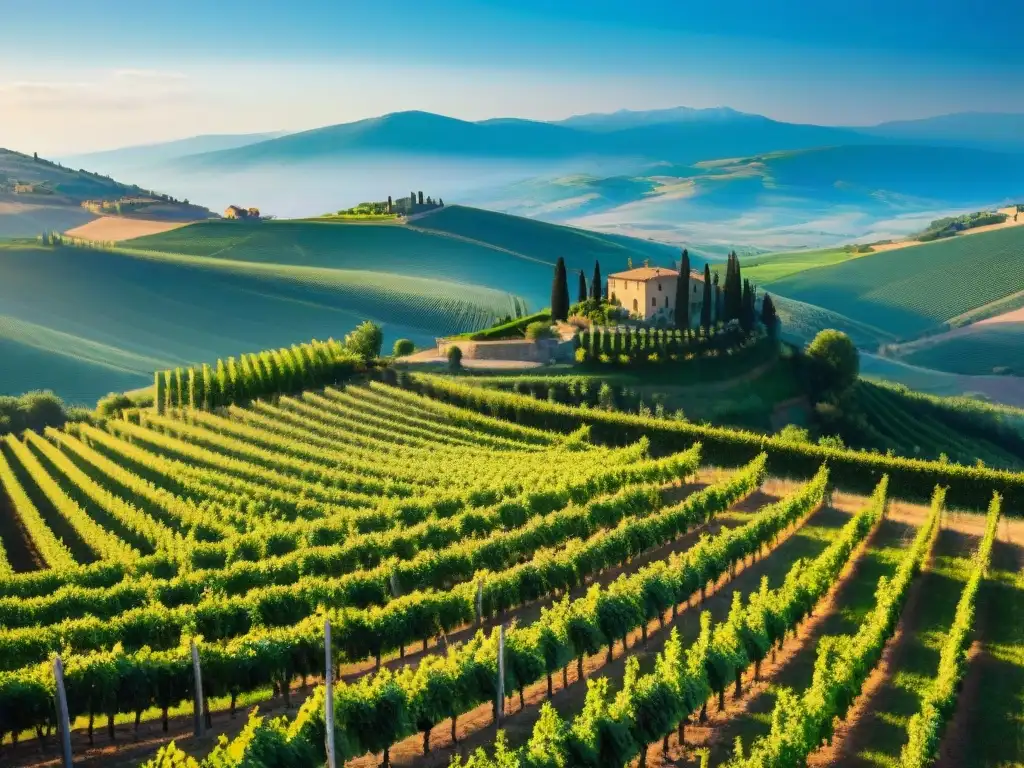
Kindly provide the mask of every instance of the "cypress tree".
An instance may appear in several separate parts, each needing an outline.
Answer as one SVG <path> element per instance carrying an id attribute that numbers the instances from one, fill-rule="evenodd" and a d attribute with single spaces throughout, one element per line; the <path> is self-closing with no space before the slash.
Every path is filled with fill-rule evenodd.
<path id="1" fill-rule="evenodd" d="M 203 397 L 203 409 L 208 411 L 211 410 L 216 396 L 214 389 L 214 381 L 211 370 L 208 364 L 204 363 L 202 367 Z"/>
<path id="2" fill-rule="evenodd" d="M 603 298 L 602 289 L 603 284 L 602 279 L 599 262 L 595 261 L 595 265 L 591 282 L 591 293 L 590 297 L 597 302 L 601 302 Z"/>
<path id="3" fill-rule="evenodd" d="M 688 329 L 690 324 L 690 304 L 689 300 L 690 282 L 690 261 L 687 249 L 683 249 L 681 256 L 680 273 L 677 282 L 675 301 L 675 315 L 676 327 L 680 329 Z"/>
<path id="4" fill-rule="evenodd" d="M 740 316 L 740 323 L 744 332 L 749 333 L 752 328 L 753 314 L 752 310 L 753 306 L 751 299 L 751 288 L 748 280 L 744 280 L 742 287 L 742 300 Z"/>
<path id="5" fill-rule="evenodd" d="M 179 408 L 184 408 L 187 404 L 187 394 L 185 390 L 185 379 L 181 367 L 176 367 L 175 372 L 175 406 Z"/>
<path id="6" fill-rule="evenodd" d="M 700 323 L 706 332 L 711 328 L 711 309 L 712 295 L 711 291 L 712 285 L 709 265 L 705 264 L 703 292 Z"/>
<path id="7" fill-rule="evenodd" d="M 583 271 L 580 269 L 578 277 L 578 302 L 583 303 L 588 299 L 588 293 L 586 279 Z"/>
<path id="8" fill-rule="evenodd" d="M 719 304 L 720 289 L 719 280 L 720 279 L 719 272 L 716 271 L 713 275 L 712 300 L 712 323 L 716 324 L 721 322 L 721 314 Z"/>
<path id="9" fill-rule="evenodd" d="M 196 372 L 194 367 L 187 368 L 188 406 L 191 409 L 197 409 L 197 385 Z"/>
<path id="10" fill-rule="evenodd" d="M 771 338 L 776 338 L 778 329 L 778 317 L 774 307 L 774 304 L 769 294 L 765 293 L 762 303 L 761 320 Z"/>
<path id="11" fill-rule="evenodd" d="M 552 320 L 557 321 L 563 321 L 567 319 L 569 306 L 569 296 L 567 282 L 566 268 L 563 257 L 559 257 L 555 269 L 552 287 L 551 304 Z"/>

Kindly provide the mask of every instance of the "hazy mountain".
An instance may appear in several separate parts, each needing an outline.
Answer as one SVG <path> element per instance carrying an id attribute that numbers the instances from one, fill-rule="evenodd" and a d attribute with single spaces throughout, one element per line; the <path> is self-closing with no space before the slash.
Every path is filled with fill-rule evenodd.
<path id="1" fill-rule="evenodd" d="M 877 137 L 922 143 L 949 145 L 1018 152 L 1024 150 L 1024 114 L 1014 113 L 993 113 L 963 112 L 914 120 L 887 122 L 870 128 L 860 129 L 863 133 Z"/>
<path id="2" fill-rule="evenodd" d="M 326 159 L 402 155 L 500 160 L 538 159 L 559 160 L 585 158 L 663 160 L 682 162 L 747 155 L 767 151 L 870 141 L 862 134 L 847 129 L 783 123 L 758 116 L 745 116 L 729 119 L 717 118 L 643 124 L 612 130 L 590 130 L 527 120 L 499 119 L 474 123 L 425 112 L 404 112 L 302 132 L 238 148 L 195 155 L 180 160 L 182 167 L 201 168 L 244 168 L 249 166 L 322 161 Z"/>
<path id="3" fill-rule="evenodd" d="M 284 136 L 284 132 L 237 134 L 217 134 L 201 135 L 177 140 L 124 147 L 111 150 L 82 154 L 61 158 L 62 162 L 89 169 L 109 165 L 126 166 L 144 166 L 162 163 L 190 155 L 236 148 Z"/>
<path id="4" fill-rule="evenodd" d="M 699 122 L 712 122 L 716 123 L 760 117 L 760 116 L 739 112 L 728 107 L 718 107 L 701 109 L 681 106 L 667 109 L 635 111 L 623 109 L 610 113 L 591 113 L 573 116 L 560 121 L 553 121 L 553 124 L 588 130 L 616 130 L 651 125 Z"/>
<path id="5" fill-rule="evenodd" d="M 1024 154 L 997 153 L 960 147 L 894 145 L 852 145 L 757 154 L 738 159 L 696 163 L 656 163 L 635 174 L 614 176 L 576 175 L 531 180 L 492 190 L 472 202 L 485 207 L 599 230 L 707 246 L 755 245 L 776 250 L 814 245 L 827 246 L 863 239 L 883 239 L 915 232 L 932 220 L 956 211 L 977 210 L 1024 198 Z"/>

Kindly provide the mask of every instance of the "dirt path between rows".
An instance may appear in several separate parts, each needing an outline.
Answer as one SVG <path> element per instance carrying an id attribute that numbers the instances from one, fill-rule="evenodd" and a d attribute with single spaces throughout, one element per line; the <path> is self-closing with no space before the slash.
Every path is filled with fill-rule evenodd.
<path id="1" fill-rule="evenodd" d="M 837 529 L 850 517 L 848 512 L 826 508 L 815 513 L 801 525 L 786 532 L 771 552 L 755 562 L 739 567 L 735 578 L 724 577 L 710 590 L 703 605 L 699 604 L 699 595 L 692 596 L 681 608 L 675 621 L 667 618 L 664 629 L 656 619 L 647 625 L 648 641 L 644 645 L 639 628 L 628 635 L 628 655 L 617 643 L 613 660 L 609 665 L 606 651 L 587 658 L 584 665 L 584 678 L 591 678 L 597 673 L 612 680 L 613 688 L 621 683 L 626 656 L 637 656 L 646 672 L 653 664 L 655 655 L 661 650 L 673 627 L 679 630 L 684 643 L 693 639 L 699 631 L 699 615 L 702 610 L 710 611 L 715 619 L 721 619 L 727 614 L 733 592 L 737 590 L 749 591 L 757 588 L 762 575 L 775 568 L 775 579 L 780 579 L 795 559 L 808 554 L 808 542 L 799 535 L 809 527 Z M 448 765 L 454 754 L 465 755 L 479 747 L 492 744 L 496 734 L 491 705 L 483 705 L 458 720 L 458 746 L 452 744 L 449 722 L 436 727 L 433 732 L 431 753 L 423 756 L 421 736 L 410 737 L 390 750 L 391 765 L 406 767 L 437 768 Z M 508 700 L 502 727 L 510 743 L 515 746 L 528 740 L 540 711 L 540 704 L 547 700 L 546 680 L 524 690 L 525 708 L 521 708 L 517 694 Z M 569 665 L 567 688 L 562 683 L 561 676 L 556 675 L 552 704 L 563 718 L 570 719 L 582 710 L 586 694 L 586 685 L 578 685 L 575 665 Z M 380 763 L 381 755 L 361 757 L 346 764 L 352 768 L 372 768 Z M 754 510 L 762 504 L 759 500 L 743 506 Z"/>
<path id="2" fill-rule="evenodd" d="M 799 691 L 807 686 L 812 678 L 818 638 L 851 629 L 851 621 L 846 612 L 846 605 L 865 589 L 872 595 L 878 576 L 887 571 L 879 562 L 868 561 L 868 555 L 892 546 L 907 547 L 912 538 L 915 525 L 921 517 L 918 511 L 893 504 L 887 517 L 851 557 L 847 566 L 828 594 L 815 608 L 814 614 L 803 623 L 795 635 L 788 638 L 780 651 L 762 664 L 761 681 L 749 683 L 740 699 L 728 698 L 725 712 L 713 712 L 714 706 L 709 707 L 707 724 L 687 726 L 687 749 L 682 752 L 677 744 L 665 761 L 647 763 L 652 766 L 666 765 L 696 767 L 700 759 L 691 751 L 695 747 L 709 747 L 712 752 L 711 765 L 717 765 L 731 757 L 735 737 L 743 734 L 745 747 L 749 749 L 752 737 L 767 732 L 769 716 L 775 702 L 775 691 L 778 686 L 789 686 Z"/>
<path id="3" fill-rule="evenodd" d="M 115 727 L 116 743 L 112 745 L 107 738 L 104 720 L 97 719 L 96 746 L 89 746 L 84 730 L 76 729 L 72 735 L 76 766 L 134 766 L 171 740 L 190 754 L 204 757 L 217 742 L 217 735 L 223 733 L 232 738 L 245 726 L 248 711 L 240 706 L 234 719 L 225 708 L 212 713 L 213 726 L 201 740 L 192 736 L 192 714 L 169 718 L 169 733 L 163 734 L 159 718 L 142 722 L 137 737 L 131 724 L 119 724 Z M 708 524 L 695 528 L 675 541 L 647 552 L 623 566 L 607 570 L 570 593 L 572 597 L 579 597 L 593 584 L 606 585 L 622 574 L 636 572 L 644 565 L 689 548 L 704 534 L 712 535 L 741 521 L 744 515 L 778 499 L 773 481 L 768 481 L 763 487 Z M 53 738 L 45 745 L 32 738 L 13 748 L 9 745 L 0 746 L 0 762 L 5 768 L 19 766 L 53 766 L 59 763 Z M 290 689 L 291 708 L 279 697 L 258 702 L 259 713 L 270 715 L 293 714 L 320 680 L 316 677 L 305 686 L 297 684 Z M 676 503 L 689 495 L 729 476 L 731 471 L 705 469 L 691 483 L 670 485 L 665 491 L 666 502 Z M 508 612 L 504 620 L 528 624 L 538 619 L 542 608 L 550 606 L 554 599 L 550 597 Z M 424 655 L 423 648 L 408 649 L 404 657 L 394 654 L 384 659 L 382 666 L 395 670 L 405 666 L 415 666 Z M 350 683 L 375 669 L 373 660 L 343 665 L 340 678 Z M 476 626 L 468 626 L 449 634 L 446 642 L 453 643 L 468 640 L 478 630 Z M 444 641 L 430 640 L 426 654 L 444 653 Z M 496 626 L 498 619 L 484 621 L 483 629 L 488 632 Z"/>

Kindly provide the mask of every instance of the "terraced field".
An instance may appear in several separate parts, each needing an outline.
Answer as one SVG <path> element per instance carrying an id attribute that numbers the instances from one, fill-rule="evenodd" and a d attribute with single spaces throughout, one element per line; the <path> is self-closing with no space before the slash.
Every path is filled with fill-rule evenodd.
<path id="1" fill-rule="evenodd" d="M 812 734 L 832 715 L 798 706 L 801 686 L 830 702 L 848 661 L 859 671 L 873 667 L 938 533 L 943 496 L 917 517 L 886 514 L 890 490 L 883 479 L 871 497 L 833 496 L 826 467 L 801 483 L 768 480 L 764 454 L 730 471 L 702 468 L 702 446 L 653 458 L 646 438 L 617 448 L 597 445 L 584 430 L 566 433 L 530 428 L 375 382 L 207 411 L 128 412 L 124 418 L 5 439 L 0 447 L 0 625 L 0 761 L 9 766 L 34 765 L 53 758 L 54 680 L 49 658 L 61 652 L 76 753 L 89 765 L 136 765 L 173 737 L 177 743 L 149 765 L 220 765 L 256 758 L 281 767 L 324 764 L 324 690 L 319 683 L 325 651 L 324 621 L 330 619 L 333 657 L 338 669 L 334 706 L 337 757 L 351 765 L 437 765 L 495 739 L 499 623 L 505 623 L 504 638 L 506 765 L 573 764 L 601 744 L 602 765 L 626 765 L 664 738 L 670 758 L 684 765 L 695 755 L 675 734 L 711 744 L 729 721 L 729 700 L 758 695 L 757 677 L 773 677 L 793 648 L 814 649 L 798 637 L 839 608 L 834 587 L 854 567 L 860 588 L 826 634 L 857 633 L 857 639 L 817 643 L 828 650 L 792 693 L 775 697 Z M 206 726 L 231 738 L 225 747 L 191 735 L 192 640 L 200 650 Z M 265 712 L 292 712 L 286 721 L 235 717 L 236 711 L 258 701 Z M 774 726 L 743 743 L 758 755 L 775 744 Z M 979 527 L 991 547 L 999 511 L 997 502 Z M 964 572 L 981 573 L 989 554 L 983 546 Z M 972 637 L 970 616 L 952 636 Z M 886 590 L 873 590 L 881 575 L 892 577 Z M 821 677 L 817 667 L 835 662 L 834 672 Z M 491 766 L 490 750 L 472 764 Z M 725 753 L 738 767 L 756 764 Z"/>

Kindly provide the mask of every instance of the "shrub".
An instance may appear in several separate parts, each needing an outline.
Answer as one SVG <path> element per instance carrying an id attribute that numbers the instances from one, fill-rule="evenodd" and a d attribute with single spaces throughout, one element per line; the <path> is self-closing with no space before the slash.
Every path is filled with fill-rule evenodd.
<path id="1" fill-rule="evenodd" d="M 379 325 L 369 321 L 364 321 L 346 336 L 344 342 L 346 349 L 354 354 L 364 361 L 369 361 L 379 357 L 383 341 L 383 334 Z"/>
<path id="2" fill-rule="evenodd" d="M 818 443 L 819 447 L 841 450 L 845 448 L 845 445 L 842 439 L 839 435 L 834 435 L 830 436 L 823 436 L 819 438 Z"/>
<path id="3" fill-rule="evenodd" d="M 396 341 L 393 348 L 393 355 L 396 357 L 402 357 L 412 354 L 415 350 L 415 345 L 411 340 L 402 338 Z"/>
<path id="4" fill-rule="evenodd" d="M 577 363 L 583 363 L 587 361 L 588 357 L 587 350 L 581 347 L 575 350 L 575 359 Z"/>
<path id="5" fill-rule="evenodd" d="M 112 392 L 98 401 L 96 409 L 97 414 L 101 417 L 109 417 L 114 416 L 126 409 L 130 409 L 136 407 L 135 402 L 127 395 L 123 393 L 114 393 Z"/>
<path id="6" fill-rule="evenodd" d="M 7 396 L 0 396 L 0 435 L 8 432 L 19 433 L 29 428 L 39 433 L 48 426 L 59 427 L 66 423 L 67 417 L 63 401 L 50 390 L 29 392 L 19 397 Z"/>
<path id="7" fill-rule="evenodd" d="M 788 424 L 775 435 L 778 439 L 788 443 L 802 443 L 806 444 L 811 442 L 809 431 L 804 428 L 794 424 Z"/>
<path id="8" fill-rule="evenodd" d="M 451 346 L 448 351 L 447 357 L 449 368 L 453 371 L 461 370 L 463 354 L 461 349 L 457 346 Z"/>
<path id="9" fill-rule="evenodd" d="M 816 391 L 840 394 L 848 389 L 856 381 L 859 371 L 859 354 L 851 339 L 844 333 L 829 328 L 818 333 L 806 350 L 806 354 L 810 369 L 811 383 Z"/>
<path id="10" fill-rule="evenodd" d="M 550 324 L 542 321 L 531 322 L 526 328 L 525 331 L 526 338 L 530 340 L 536 340 L 552 338 L 553 334 Z"/>

